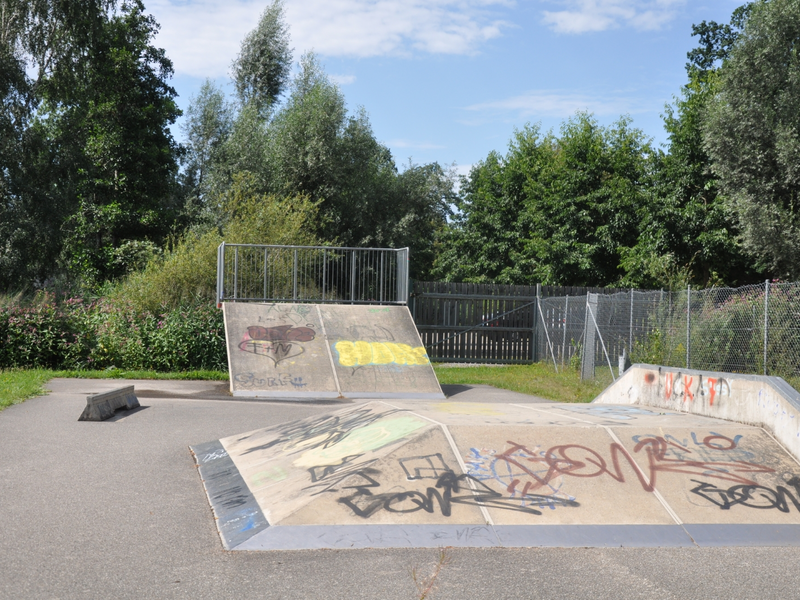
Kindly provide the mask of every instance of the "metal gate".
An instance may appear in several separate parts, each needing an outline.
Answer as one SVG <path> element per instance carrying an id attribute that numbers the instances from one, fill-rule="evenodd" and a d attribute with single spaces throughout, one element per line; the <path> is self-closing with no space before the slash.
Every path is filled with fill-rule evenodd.
<path id="1" fill-rule="evenodd" d="M 217 268 L 217 307 L 224 302 L 300 302 L 368 304 L 406 304 L 408 297 L 409 249 L 357 248 L 317 246 L 292 246 L 237 244 L 223 243 L 218 247 Z"/>

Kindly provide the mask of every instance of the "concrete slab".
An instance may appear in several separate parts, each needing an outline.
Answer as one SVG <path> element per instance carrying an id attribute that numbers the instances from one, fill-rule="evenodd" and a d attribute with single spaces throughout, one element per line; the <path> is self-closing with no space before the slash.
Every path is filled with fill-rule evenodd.
<path id="1" fill-rule="evenodd" d="M 209 496 L 225 546 L 237 550 L 292 548 L 430 546 L 437 538 L 458 545 L 485 545 L 508 546 L 681 546 L 695 544 L 687 525 L 724 527 L 695 529 L 705 543 L 728 539 L 768 540 L 774 526 L 789 527 L 781 539 L 794 543 L 800 520 L 800 468 L 793 458 L 762 429 L 672 410 L 612 405 L 576 405 L 380 400 L 307 419 L 218 440 L 235 469 L 227 488 L 239 494 L 242 480 L 247 488 L 240 498 L 247 516 L 214 507 L 221 499 Z M 202 466 L 202 447 L 194 447 L 202 477 L 212 476 Z M 255 517 L 250 509 L 250 494 L 261 512 Z"/>
<path id="2" fill-rule="evenodd" d="M 227 303 L 223 303 L 232 394 L 236 396 L 267 397 L 295 399 L 340 398 L 445 398 L 407 307 L 390 306 Z"/>

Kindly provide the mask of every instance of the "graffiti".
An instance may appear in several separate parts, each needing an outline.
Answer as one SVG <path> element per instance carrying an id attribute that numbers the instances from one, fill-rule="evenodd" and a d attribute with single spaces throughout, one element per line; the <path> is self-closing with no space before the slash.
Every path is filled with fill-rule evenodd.
<path id="1" fill-rule="evenodd" d="M 793 476 L 785 483 L 794 488 L 797 497 L 784 486 L 777 486 L 774 490 L 765 486 L 754 484 L 738 484 L 725 489 L 717 487 L 710 483 L 692 480 L 697 485 L 690 491 L 724 510 L 728 510 L 733 506 L 738 505 L 755 509 L 775 509 L 784 513 L 790 513 L 790 507 L 787 498 L 791 501 L 797 511 L 800 512 L 800 478 Z"/>
<path id="2" fill-rule="evenodd" d="M 562 406 L 556 407 L 562 410 L 577 412 L 618 420 L 629 420 L 636 416 L 643 415 L 653 415 L 658 413 L 650 410 L 636 407 L 605 405 L 593 405 L 589 406 Z"/>
<path id="3" fill-rule="evenodd" d="M 368 309 L 368 312 L 373 313 L 387 313 L 391 311 L 391 307 L 385 307 L 381 308 L 372 308 Z"/>
<path id="4" fill-rule="evenodd" d="M 669 443 L 665 452 L 665 457 L 680 460 L 700 460 L 705 462 L 734 461 L 741 461 L 746 462 L 755 460 L 755 454 L 741 447 L 739 443 L 743 436 L 738 434 L 732 438 L 714 432 L 700 440 L 695 432 L 690 432 L 691 441 L 685 438 L 680 439 L 668 434 L 662 438 Z M 658 436 L 646 435 L 636 435 L 631 438 L 636 444 L 644 440 L 656 440 Z M 720 450 L 726 451 L 721 455 Z"/>
<path id="5" fill-rule="evenodd" d="M 261 378 L 257 378 L 253 373 L 249 372 L 247 373 L 241 373 L 234 376 L 234 380 L 237 388 L 261 388 L 266 385 L 266 380 Z"/>
<path id="6" fill-rule="evenodd" d="M 255 474 L 251 478 L 252 485 L 258 487 L 264 484 L 282 481 L 288 477 L 286 470 L 279 466 L 277 466 Z"/>
<path id="7" fill-rule="evenodd" d="M 644 452 L 647 458 L 647 475 L 639 468 L 631 454 L 621 445 L 615 442 L 609 445 L 610 456 L 608 461 L 598 452 L 585 446 L 574 444 L 559 445 L 542 452 L 537 448 L 530 450 L 523 445 L 511 441 L 507 442 L 509 448 L 494 458 L 499 462 L 494 465 L 492 475 L 498 471 L 497 464 L 507 462 L 512 474 L 520 473 L 526 480 L 522 490 L 526 492 L 542 489 L 551 490 L 559 487 L 558 476 L 589 478 L 607 476 L 620 483 L 625 483 L 626 479 L 622 467 L 623 459 L 635 473 L 641 487 L 648 492 L 654 491 L 658 473 L 676 473 L 708 477 L 748 485 L 757 485 L 748 476 L 761 473 L 773 473 L 774 469 L 750 462 L 734 460 L 726 461 L 696 460 L 689 456 L 693 451 L 661 436 L 646 436 L 639 439 L 634 448 L 634 454 Z M 723 445 L 734 449 L 737 441 L 714 433 L 704 440 L 708 448 L 722 451 Z M 669 457 L 668 452 L 671 447 L 678 447 L 684 454 L 677 458 Z M 518 476 L 512 489 L 517 489 L 523 479 Z"/>
<path id="8" fill-rule="evenodd" d="M 382 326 L 378 325 L 371 326 L 367 325 L 352 325 L 346 328 L 347 335 L 342 337 L 348 337 L 351 339 L 373 341 L 377 342 L 382 341 L 392 342 L 396 340 L 391 330 Z"/>
<path id="9" fill-rule="evenodd" d="M 426 365 L 431 364 L 423 346 L 414 348 L 409 345 L 389 342 L 340 341 L 333 344 L 333 348 L 337 354 L 339 363 L 346 367 L 355 367 L 369 365 Z"/>
<path id="10" fill-rule="evenodd" d="M 249 493 L 246 488 L 240 485 L 234 485 L 210 497 L 213 505 L 218 505 L 222 507 L 230 509 L 247 504 L 250 497 Z"/>
<path id="11" fill-rule="evenodd" d="M 432 514 L 438 509 L 445 518 L 451 516 L 453 504 L 480 506 L 520 512 L 540 516 L 542 512 L 530 506 L 520 506 L 517 498 L 509 497 L 490 488 L 484 483 L 468 474 L 457 475 L 451 471 L 444 472 L 437 478 L 434 487 L 429 487 L 423 492 L 416 490 L 395 491 L 384 493 L 373 493 L 373 488 L 379 488 L 380 484 L 375 478 L 379 473 L 374 469 L 368 469 L 357 472 L 353 477 L 358 477 L 362 480 L 355 485 L 342 487 L 355 490 L 351 495 L 339 498 L 338 502 L 349 508 L 357 516 L 367 519 L 381 509 L 391 513 L 407 514 L 422 511 Z M 580 506 L 573 500 L 560 500 L 563 506 Z M 472 481 L 477 489 L 471 491 L 466 481 Z"/>
<path id="12" fill-rule="evenodd" d="M 314 324 L 308 324 L 304 327 L 295 327 L 291 325 L 283 325 L 270 327 L 254 326 L 249 326 L 238 346 L 240 350 L 269 358 L 277 366 L 281 361 L 298 356 L 305 352 L 302 343 L 315 340 Z"/>
<path id="13" fill-rule="evenodd" d="M 563 477 L 550 478 L 545 485 L 538 485 L 539 479 L 528 480 L 530 471 L 541 477 L 546 476 L 547 470 L 546 465 L 538 469 L 531 466 L 526 469 L 517 468 L 513 462 L 525 461 L 537 455 L 542 456 L 537 446 L 531 453 L 519 448 L 508 455 L 504 453 L 498 456 L 496 452 L 492 450 L 472 448 L 466 462 L 468 474 L 481 481 L 495 481 L 505 488 L 512 498 L 517 498 L 521 506 L 525 506 L 535 500 L 539 508 L 546 508 L 555 509 L 563 500 L 574 501 L 575 497 L 561 493 L 560 489 L 563 484 Z M 540 493 L 533 495 L 528 492 L 534 486 Z"/>
<path id="14" fill-rule="evenodd" d="M 354 456 L 359 456 L 369 451 L 378 449 L 398 440 L 419 429 L 428 425 L 427 422 L 412 416 L 394 416 L 352 430 L 337 443 L 323 448 L 317 447 L 309 449 L 294 461 L 295 466 L 303 468 L 340 465 L 347 459 Z"/>
<path id="15" fill-rule="evenodd" d="M 286 373 L 282 373 L 275 376 L 268 376 L 263 379 L 257 379 L 253 378 L 252 374 L 247 374 L 250 378 L 245 384 L 239 383 L 243 387 L 253 387 L 255 386 L 272 388 L 275 387 L 286 387 L 290 386 L 296 389 L 304 388 L 308 384 L 303 381 L 302 377 L 295 377 L 291 374 Z M 240 376 L 236 376 L 235 381 L 240 382 Z M 250 383 L 251 379 L 255 383 Z"/>
<path id="16" fill-rule="evenodd" d="M 282 451 L 287 454 L 300 450 L 306 450 L 312 448 L 328 448 L 338 443 L 348 435 L 354 429 L 368 425 L 397 412 L 397 409 L 391 409 L 381 412 L 375 412 L 367 408 L 361 408 L 344 414 L 324 415 L 279 426 L 269 431 L 274 432 L 277 436 L 268 443 L 252 446 L 241 453 L 245 455 L 251 453 L 270 449 L 274 447 L 281 447 Z M 251 436 L 238 437 L 238 442 L 243 442 Z"/>
<path id="17" fill-rule="evenodd" d="M 437 453 L 435 454 L 404 458 L 399 460 L 399 463 L 405 473 L 408 480 L 431 479 L 438 479 L 443 473 L 453 471 L 445 463 L 441 454 Z"/>
<path id="18" fill-rule="evenodd" d="M 225 450 L 220 448 L 210 453 L 204 455 L 202 459 L 201 459 L 204 464 L 213 460 L 217 460 L 228 456 L 228 454 Z"/>
<path id="19" fill-rule="evenodd" d="M 709 399 L 709 406 L 714 406 L 714 402 L 724 396 L 730 397 L 731 393 L 730 382 L 724 378 L 708 377 L 704 379 L 702 375 L 697 375 L 697 384 L 694 375 L 685 375 L 681 373 L 667 372 L 663 374 L 664 380 L 663 384 L 664 398 L 668 400 L 681 397 L 683 402 L 689 401 L 694 402 L 696 395 Z M 656 379 L 654 373 L 646 373 L 645 378 L 646 383 L 653 385 Z"/>

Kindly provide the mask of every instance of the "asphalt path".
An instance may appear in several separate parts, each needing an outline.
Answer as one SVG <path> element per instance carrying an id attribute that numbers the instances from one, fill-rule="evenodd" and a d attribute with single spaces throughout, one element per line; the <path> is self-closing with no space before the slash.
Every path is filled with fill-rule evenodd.
<path id="1" fill-rule="evenodd" d="M 223 551 L 204 491 L 188 446 L 338 408 L 332 403 L 233 401 L 218 384 L 206 382 L 140 382 L 97 380 L 53 380 L 52 393 L 0 411 L 0 598 L 16 599 L 169 598 L 209 599 L 338 598 L 420 598 L 420 590 L 442 557 L 437 549 L 338 550 L 248 553 Z M 444 549 L 444 562 L 428 599 L 610 598 L 800 598 L 800 552 L 795 548 L 578 549 Z M 143 407 L 102 423 L 78 422 L 87 394 L 96 393 L 134 383 Z M 447 387 L 459 401 L 520 401 L 519 396 L 483 387 Z"/>

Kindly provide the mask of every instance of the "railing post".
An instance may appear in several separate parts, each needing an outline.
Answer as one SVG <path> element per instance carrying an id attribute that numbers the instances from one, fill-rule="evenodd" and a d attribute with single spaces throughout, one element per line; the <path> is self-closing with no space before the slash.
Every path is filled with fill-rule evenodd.
<path id="1" fill-rule="evenodd" d="M 581 380 L 594 379 L 595 373 L 595 333 L 596 329 L 593 323 L 592 313 L 592 306 L 596 308 L 598 303 L 597 294 L 587 293 L 586 308 L 584 324 L 584 341 L 581 364 Z"/>
<path id="2" fill-rule="evenodd" d="M 691 346 L 691 285 L 689 284 L 687 288 L 687 311 L 686 350 L 686 368 L 690 370 Z"/>
<path id="3" fill-rule="evenodd" d="M 763 358 L 764 362 L 763 370 L 764 376 L 768 375 L 767 361 L 768 357 L 768 333 L 769 321 L 768 312 L 769 298 L 770 282 L 768 278 L 765 282 L 764 312 L 764 343 Z"/>
<path id="4" fill-rule="evenodd" d="M 217 307 L 220 308 L 224 297 L 224 274 L 225 242 L 222 242 L 218 248 L 217 265 Z"/>
<path id="5" fill-rule="evenodd" d="M 324 303 L 325 299 L 327 277 L 327 250 L 323 250 L 323 266 L 322 289 L 322 300 Z"/>
<path id="6" fill-rule="evenodd" d="M 355 279 L 356 261 L 356 250 L 351 250 L 351 275 L 350 298 L 352 304 L 355 300 L 355 293 L 356 283 Z"/>
<path id="7" fill-rule="evenodd" d="M 298 251 L 296 247 L 293 251 L 293 300 L 296 301 L 297 299 L 298 271 Z"/>
<path id="8" fill-rule="evenodd" d="M 268 250 L 266 247 L 264 250 L 264 279 L 263 294 L 263 298 L 265 302 L 268 297 L 267 293 L 268 265 Z"/>
<path id="9" fill-rule="evenodd" d="M 235 247 L 234 270 L 234 283 L 233 298 L 235 301 L 238 297 L 238 259 L 239 251 L 238 246 Z"/>
<path id="10" fill-rule="evenodd" d="M 629 339 L 628 354 L 631 355 L 633 348 L 633 340 L 634 302 L 634 291 L 632 288 L 630 291 L 630 312 L 629 335 Z"/>

